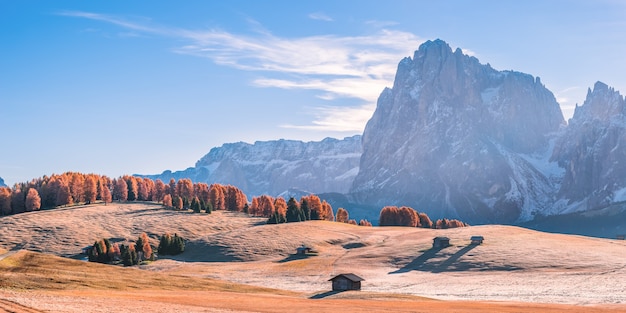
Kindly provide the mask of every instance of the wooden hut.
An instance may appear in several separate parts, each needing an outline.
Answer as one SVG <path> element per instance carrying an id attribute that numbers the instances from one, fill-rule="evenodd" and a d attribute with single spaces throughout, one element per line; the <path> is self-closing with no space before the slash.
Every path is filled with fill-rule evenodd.
<path id="1" fill-rule="evenodd" d="M 302 245 L 296 249 L 296 254 L 299 255 L 305 255 L 313 252 L 313 250 L 311 248 L 304 245 Z"/>
<path id="2" fill-rule="evenodd" d="M 361 290 L 361 281 L 364 281 L 364 279 L 356 275 L 351 273 L 345 274 L 340 274 L 328 280 L 332 282 L 332 290 L 334 291 Z"/>
<path id="3" fill-rule="evenodd" d="M 479 245 L 483 243 L 484 239 L 484 237 L 482 236 L 471 236 L 470 240 L 472 245 Z"/>
<path id="4" fill-rule="evenodd" d="M 433 240 L 433 248 L 436 249 L 441 249 L 450 246 L 450 239 L 447 237 L 435 237 Z"/>

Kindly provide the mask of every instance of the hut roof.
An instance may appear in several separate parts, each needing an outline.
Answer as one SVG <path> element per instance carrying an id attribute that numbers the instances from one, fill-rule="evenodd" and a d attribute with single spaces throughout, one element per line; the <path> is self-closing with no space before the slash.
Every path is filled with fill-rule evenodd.
<path id="1" fill-rule="evenodd" d="M 482 236 L 471 236 L 471 240 L 484 240 L 484 237 Z"/>
<path id="2" fill-rule="evenodd" d="M 364 280 L 364 279 L 352 273 L 348 273 L 344 274 L 340 274 L 328 280 L 331 281 L 332 281 L 338 278 L 343 277 L 353 282 L 365 281 Z"/>
<path id="3" fill-rule="evenodd" d="M 432 240 L 451 240 L 447 237 L 439 236 L 437 237 L 436 237 Z"/>

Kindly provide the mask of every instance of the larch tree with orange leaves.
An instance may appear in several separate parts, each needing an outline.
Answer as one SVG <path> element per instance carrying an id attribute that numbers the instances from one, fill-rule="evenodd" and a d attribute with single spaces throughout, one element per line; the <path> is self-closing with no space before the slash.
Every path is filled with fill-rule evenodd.
<path id="1" fill-rule="evenodd" d="M 342 208 L 338 208 L 336 216 L 336 221 L 342 223 L 347 223 L 349 219 L 349 212 Z"/>
<path id="2" fill-rule="evenodd" d="M 25 207 L 27 212 L 33 211 L 39 209 L 41 205 L 41 199 L 39 195 L 39 194 L 35 188 L 30 188 L 27 193 L 27 195 L 25 201 Z"/>
<path id="3" fill-rule="evenodd" d="M 93 203 L 96 201 L 97 193 L 97 182 L 95 177 L 93 176 L 87 176 L 84 181 L 84 199 L 87 204 Z"/>

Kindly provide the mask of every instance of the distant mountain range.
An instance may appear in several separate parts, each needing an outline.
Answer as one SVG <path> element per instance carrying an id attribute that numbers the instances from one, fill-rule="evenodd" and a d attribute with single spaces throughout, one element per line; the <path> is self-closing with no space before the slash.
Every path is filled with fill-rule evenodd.
<path id="1" fill-rule="evenodd" d="M 6 187 L 7 186 L 2 178 L 0 176 L 0 187 Z"/>
<path id="2" fill-rule="evenodd" d="M 590 89 L 582 106 L 577 107 L 574 116 L 566 123 L 554 96 L 537 77 L 514 71 L 498 71 L 457 49 L 453 51 L 445 41 L 436 40 L 423 43 L 411 58 L 405 58 L 399 63 L 393 87 L 385 89 L 379 97 L 376 110 L 366 127 L 363 135 L 338 140 L 329 138 L 319 142 L 303 142 L 286 140 L 227 144 L 213 149 L 192 168 L 179 172 L 166 172 L 148 177 L 164 179 L 188 177 L 195 181 L 228 183 L 236 185 L 250 195 L 268 194 L 277 195 L 293 188 L 294 192 L 341 193 L 343 201 L 363 206 L 408 205 L 433 217 L 459 218 L 470 223 L 521 223 L 550 216 L 589 211 L 617 205 L 626 200 L 626 104 L 619 92 L 600 82 Z"/>
<path id="3" fill-rule="evenodd" d="M 197 162 L 195 166 L 182 171 L 173 172 L 167 171 L 157 175 L 142 175 L 167 182 L 171 179 L 189 178 L 196 182 L 230 184 L 242 189 L 248 196 L 256 196 L 264 194 L 275 195 L 303 194 L 333 192 L 347 193 L 359 169 L 359 161 L 362 153 L 361 144 L 361 136 L 357 135 L 342 140 L 327 138 L 318 142 L 305 142 L 292 140 L 258 141 L 252 144 L 242 142 L 225 144 L 220 147 L 214 148 Z"/>

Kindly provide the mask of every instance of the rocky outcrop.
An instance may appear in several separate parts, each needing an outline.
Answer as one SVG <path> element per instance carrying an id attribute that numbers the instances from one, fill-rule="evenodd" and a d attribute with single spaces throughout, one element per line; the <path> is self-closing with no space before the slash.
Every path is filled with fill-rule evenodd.
<path id="1" fill-rule="evenodd" d="M 574 115 L 569 121 L 567 130 L 557 142 L 553 152 L 552 159 L 558 161 L 559 165 L 565 169 L 565 174 L 559 192 L 559 197 L 565 200 L 566 211 L 582 211 L 606 206 L 612 203 L 626 200 L 626 104 L 622 95 L 602 82 L 598 82 L 594 85 L 593 90 L 589 89 L 586 99 L 582 106 L 576 108 Z"/>
<path id="2" fill-rule="evenodd" d="M 509 223 L 520 220 L 530 219 L 534 211 L 547 207 L 553 199 L 557 186 L 549 171 L 534 163 L 546 162 L 551 137 L 565 124 L 560 108 L 552 93 L 536 78 L 524 73 L 495 70 L 488 65 L 480 64 L 476 58 L 464 55 L 460 49 L 453 51 L 444 41 L 436 40 L 423 43 L 412 58 L 405 58 L 399 64 L 393 88 L 384 90 L 378 100 L 376 111 L 365 128 L 360 169 L 351 189 L 352 196 L 359 202 L 366 203 L 408 205 L 435 217 L 455 217 L 471 222 L 490 222 Z"/>
<path id="3" fill-rule="evenodd" d="M 342 140 L 327 138 L 318 142 L 306 142 L 290 140 L 260 141 L 250 144 L 241 142 L 225 144 L 220 147 L 214 148 L 197 162 L 195 166 L 179 172 L 166 171 L 159 175 L 144 175 L 153 179 L 160 179 L 166 182 L 172 179 L 189 178 L 196 182 L 231 184 L 241 189 L 249 196 L 266 194 L 275 196 L 296 189 L 314 193 L 335 192 L 347 193 L 358 171 L 359 161 L 361 153 L 361 136 L 352 136 Z"/>

